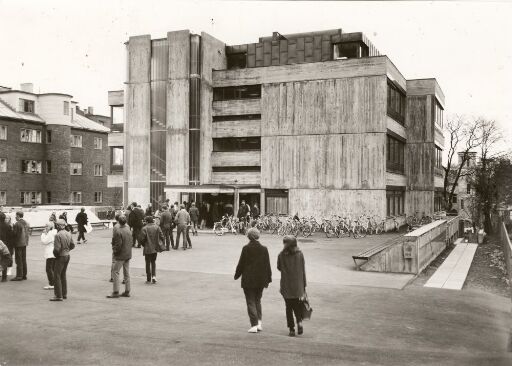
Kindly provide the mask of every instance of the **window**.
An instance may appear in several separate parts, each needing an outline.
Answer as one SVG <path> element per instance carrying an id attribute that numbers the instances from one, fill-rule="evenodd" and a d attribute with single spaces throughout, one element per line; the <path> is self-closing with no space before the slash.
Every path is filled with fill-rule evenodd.
<path id="1" fill-rule="evenodd" d="M 52 164 L 51 160 L 46 160 L 46 174 L 51 174 L 52 172 Z"/>
<path id="2" fill-rule="evenodd" d="M 464 209 L 464 201 L 465 200 L 461 199 L 460 204 L 460 208 L 463 209 Z"/>
<path id="3" fill-rule="evenodd" d="M 19 111 L 22 112 L 31 113 L 35 113 L 35 102 L 31 100 L 21 99 L 20 97 L 19 102 Z"/>
<path id="4" fill-rule="evenodd" d="M 453 195 L 452 202 L 453 203 L 457 203 L 457 198 L 458 200 L 457 195 Z"/>
<path id="5" fill-rule="evenodd" d="M 7 159 L 5 158 L 0 158 L 0 172 L 7 172 Z"/>
<path id="6" fill-rule="evenodd" d="M 443 117 L 443 113 L 444 111 L 442 107 L 438 101 L 436 99 L 434 107 L 434 122 L 440 126 L 442 129 L 444 125 Z"/>
<path id="7" fill-rule="evenodd" d="M 71 135 L 71 147 L 77 147 L 81 148 L 82 146 L 82 136 L 80 135 Z"/>
<path id="8" fill-rule="evenodd" d="M 102 192 L 94 192 L 94 202 L 97 203 L 102 203 Z"/>
<path id="9" fill-rule="evenodd" d="M 266 213 L 283 214 L 287 215 L 289 213 L 288 202 L 288 190 L 266 189 L 265 192 L 265 202 L 266 204 L 265 209 Z"/>
<path id="10" fill-rule="evenodd" d="M 387 114 L 392 118 L 398 122 L 404 125 L 405 117 L 405 112 L 406 98 L 404 93 L 396 86 L 392 82 L 388 80 L 387 99 Z"/>
<path id="11" fill-rule="evenodd" d="M 46 203 L 49 204 L 52 202 L 52 196 L 50 191 L 49 191 L 47 192 L 46 193 Z"/>
<path id="12" fill-rule="evenodd" d="M 7 126 L 0 126 L 0 140 L 7 140 Z"/>
<path id="13" fill-rule="evenodd" d="M 0 191 L 0 205 L 5 205 L 7 204 L 6 197 L 6 191 Z"/>
<path id="14" fill-rule="evenodd" d="M 21 130 L 20 128 L 20 141 L 22 142 L 37 143 L 41 143 L 41 130 L 27 129 L 22 128 Z"/>
<path id="15" fill-rule="evenodd" d="M 338 43 L 333 45 L 333 59 L 354 58 L 368 57 L 369 53 L 369 48 L 364 43 L 360 42 L 346 42 L 342 43 Z"/>
<path id="16" fill-rule="evenodd" d="M 246 68 L 247 64 L 247 53 L 243 52 L 245 53 L 238 53 L 228 54 L 227 57 L 227 68 L 230 69 L 235 69 Z"/>
<path id="17" fill-rule="evenodd" d="M 52 142 L 52 132 L 51 130 L 47 130 L 46 133 L 46 143 L 49 144 Z"/>
<path id="18" fill-rule="evenodd" d="M 102 176 L 103 174 L 103 166 L 100 164 L 95 164 L 94 167 L 94 176 Z"/>
<path id="19" fill-rule="evenodd" d="M 22 173 L 29 174 L 41 174 L 42 172 L 42 163 L 41 161 L 31 160 L 22 160 L 22 168 L 21 166 Z"/>
<path id="20" fill-rule="evenodd" d="M 20 203 L 25 205 L 30 204 L 41 204 L 41 192 L 37 192 L 24 191 L 20 192 Z"/>
<path id="21" fill-rule="evenodd" d="M 213 89 L 213 101 L 232 100 L 242 99 L 259 98 L 261 97 L 261 85 L 246 85 L 244 86 L 221 87 Z"/>
<path id="22" fill-rule="evenodd" d="M 78 191 L 72 191 L 70 195 L 70 203 L 81 203 L 82 201 L 82 192 Z"/>
<path id="23" fill-rule="evenodd" d="M 388 189 L 386 192 L 386 208 L 387 216 L 396 216 L 404 214 L 405 193 L 403 188 L 393 189 Z"/>
<path id="24" fill-rule="evenodd" d="M 212 172 L 260 172 L 262 167 L 258 166 L 223 166 L 221 167 L 212 167 Z"/>
<path id="25" fill-rule="evenodd" d="M 444 209 L 443 198 L 443 194 L 441 191 L 437 191 L 435 192 L 434 193 L 434 212 L 438 212 L 443 210 Z"/>
<path id="26" fill-rule="evenodd" d="M 466 188 L 466 192 L 467 194 L 471 194 L 471 184 L 468 183 Z"/>
<path id="27" fill-rule="evenodd" d="M 69 107 L 69 103 L 68 101 L 64 101 L 63 104 L 63 114 L 65 115 L 69 115 L 70 108 Z"/>
<path id="28" fill-rule="evenodd" d="M 102 138 L 96 137 L 94 137 L 94 149 L 100 149 L 101 151 L 102 147 Z"/>
<path id="29" fill-rule="evenodd" d="M 435 149 L 435 167 L 441 169 L 443 168 L 442 163 L 442 150 L 436 146 Z"/>
<path id="30" fill-rule="evenodd" d="M 386 170 L 390 172 L 399 173 L 404 173 L 404 159 L 405 143 L 387 134 L 387 149 Z"/>
<path id="31" fill-rule="evenodd" d="M 71 163 L 70 166 L 70 174 L 73 175 L 82 175 L 82 163 Z"/>
<path id="32" fill-rule="evenodd" d="M 261 137 L 246 137 L 242 138 L 213 138 L 213 152 L 228 152 L 250 150 L 261 150 Z"/>
<path id="33" fill-rule="evenodd" d="M 124 149 L 121 147 L 112 147 L 111 152 L 111 170 L 122 170 L 123 168 Z"/>
<path id="34" fill-rule="evenodd" d="M 233 121 L 244 120 L 261 120 L 261 114 L 250 114 L 246 115 L 235 115 L 217 116 L 213 116 L 212 119 L 213 122 Z"/>

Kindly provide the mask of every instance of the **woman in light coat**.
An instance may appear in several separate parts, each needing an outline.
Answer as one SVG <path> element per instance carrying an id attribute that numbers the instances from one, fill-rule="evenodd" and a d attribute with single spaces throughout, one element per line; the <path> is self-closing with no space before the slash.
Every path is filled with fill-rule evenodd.
<path id="1" fill-rule="evenodd" d="M 54 277 L 55 257 L 53 253 L 54 247 L 54 241 L 57 231 L 55 228 L 54 223 L 55 222 L 51 221 L 46 224 L 46 226 L 41 236 L 41 242 L 44 247 L 44 257 L 46 260 L 46 272 L 48 280 L 48 285 L 43 287 L 45 290 L 49 290 L 54 289 Z"/>

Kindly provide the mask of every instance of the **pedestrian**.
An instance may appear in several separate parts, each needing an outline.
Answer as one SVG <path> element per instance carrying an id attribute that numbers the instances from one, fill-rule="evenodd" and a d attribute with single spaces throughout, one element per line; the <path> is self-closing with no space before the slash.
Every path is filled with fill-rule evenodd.
<path id="1" fill-rule="evenodd" d="M 115 261 L 112 272 L 113 274 L 113 290 L 112 294 L 106 297 L 109 298 L 130 297 L 130 284 L 129 265 L 132 254 L 132 236 L 129 228 L 126 224 L 126 217 L 122 215 L 118 217 L 118 224 L 113 228 L 112 248 L 113 256 Z M 123 269 L 124 282 L 125 286 L 125 291 L 121 294 L 119 294 L 120 283 L 119 282 L 119 276 L 121 268 Z"/>
<path id="2" fill-rule="evenodd" d="M 257 204 L 255 203 L 251 209 L 251 215 L 253 220 L 255 220 L 259 218 L 260 212 Z"/>
<path id="3" fill-rule="evenodd" d="M 65 210 L 60 216 L 59 214 L 59 219 L 61 219 L 65 221 L 66 223 L 65 230 L 71 233 L 72 234 L 74 233 L 74 229 L 73 229 L 72 225 L 68 224 L 67 213 Z"/>
<path id="4" fill-rule="evenodd" d="M 56 222 L 57 232 L 54 241 L 54 249 L 53 253 L 55 257 L 54 278 L 54 297 L 49 300 L 52 301 L 63 301 L 63 299 L 67 299 L 67 278 L 66 274 L 70 259 L 70 252 L 75 246 L 71 233 L 64 229 L 67 224 L 64 220 L 60 219 Z"/>
<path id="5" fill-rule="evenodd" d="M 149 216 L 145 218 L 146 224 L 142 229 L 139 236 L 139 240 L 144 249 L 143 250 L 143 254 L 145 257 L 145 263 L 146 273 L 147 279 L 146 284 L 157 284 L 156 273 L 156 269 L 157 249 L 159 245 L 159 241 L 164 241 L 164 236 L 160 227 L 155 224 L 153 218 Z"/>
<path id="6" fill-rule="evenodd" d="M 132 205 L 132 209 L 129 218 L 130 221 L 128 223 L 132 230 L 132 235 L 133 245 L 140 249 L 140 242 L 138 241 L 139 235 L 143 225 L 142 221 L 144 217 L 144 213 L 140 207 L 139 207 L 135 201 Z"/>
<path id="7" fill-rule="evenodd" d="M 190 207 L 189 213 L 192 225 L 192 231 L 193 235 L 198 235 L 197 230 L 198 225 L 199 221 L 199 209 L 196 207 L 195 202 L 192 202 L 191 205 L 191 209 Z"/>
<path id="8" fill-rule="evenodd" d="M 281 273 L 280 288 L 280 292 L 283 297 L 285 302 L 287 323 L 289 330 L 289 336 L 295 336 L 295 327 L 293 315 L 295 314 L 295 318 L 297 323 L 297 331 L 300 336 L 303 332 L 301 302 L 305 295 L 306 281 L 305 262 L 303 254 L 297 245 L 297 240 L 293 235 L 288 235 L 283 238 L 283 249 L 278 256 L 277 268 Z"/>
<path id="9" fill-rule="evenodd" d="M 250 210 L 246 204 L 244 199 L 243 201 L 242 199 L 237 215 L 239 222 L 243 225 L 240 225 L 239 233 L 240 231 L 241 233 L 244 229 L 244 227 L 247 227 L 247 221 L 246 223 L 247 217 L 247 215 L 250 214 Z"/>
<path id="10" fill-rule="evenodd" d="M 49 218 L 49 221 L 55 223 L 57 219 L 56 214 L 56 212 L 52 212 Z"/>
<path id="11" fill-rule="evenodd" d="M 234 277 L 235 281 L 241 276 L 241 284 L 246 298 L 247 310 L 249 316 L 251 327 L 248 331 L 250 333 L 256 333 L 262 330 L 262 315 L 261 300 L 263 291 L 272 281 L 272 276 L 270 263 L 268 249 L 258 241 L 260 234 L 257 229 L 253 228 L 248 230 L 247 236 L 250 242 L 243 247 Z"/>
<path id="12" fill-rule="evenodd" d="M 180 205 L 180 211 L 176 214 L 175 221 L 176 225 L 177 223 L 177 230 L 176 245 L 175 249 L 178 249 L 179 245 L 180 237 L 183 233 L 183 250 L 187 250 L 188 241 L 186 237 L 187 226 L 190 222 L 190 216 L 188 212 L 186 211 L 184 203 Z"/>
<path id="13" fill-rule="evenodd" d="M 206 224 L 206 220 L 208 211 L 207 210 L 207 206 L 205 202 L 201 202 L 199 210 L 200 222 L 200 229 L 203 230 L 205 229 Z"/>
<path id="14" fill-rule="evenodd" d="M 4 270 L 6 274 L 8 268 L 12 266 L 12 256 L 6 244 L 1 240 L 0 241 L 0 272 L 2 272 L 2 281 L 0 282 L 6 282 L 6 278 L 5 277 L 5 281 L 3 276 Z"/>
<path id="15" fill-rule="evenodd" d="M 10 254 L 12 261 L 13 252 L 14 254 L 13 235 L 12 228 L 10 224 L 10 216 L 6 216 L 5 212 L 0 212 L 0 239 L 6 246 Z M 1 282 L 7 282 L 7 277 L 8 267 L 12 267 L 12 262 L 10 266 L 2 266 L 1 277 Z"/>
<path id="16" fill-rule="evenodd" d="M 166 250 L 169 251 L 171 245 L 174 249 L 174 240 L 172 230 L 173 220 L 173 216 L 169 210 L 168 206 L 164 206 L 160 218 L 160 227 L 163 233 L 165 241 L 166 246 Z"/>
<path id="17" fill-rule="evenodd" d="M 86 231 L 85 227 L 88 223 L 88 218 L 86 213 L 85 212 L 85 208 L 82 207 L 80 212 L 76 215 L 75 221 L 77 224 L 78 233 L 77 244 L 81 244 L 80 240 L 83 239 L 84 244 L 88 241 L 85 239 L 85 235 L 84 235 Z"/>
<path id="18" fill-rule="evenodd" d="M 153 212 L 152 204 L 150 203 L 149 203 L 146 209 L 145 214 L 146 218 L 148 216 L 153 216 L 154 213 Z"/>
<path id="19" fill-rule="evenodd" d="M 27 280 L 27 272 L 26 251 L 26 247 L 28 246 L 30 231 L 30 227 L 28 223 L 23 219 L 24 214 L 21 210 L 16 213 L 16 222 L 13 226 L 13 243 L 15 255 L 16 269 L 16 277 L 11 279 L 11 281 L 18 281 Z"/>
<path id="20" fill-rule="evenodd" d="M 57 233 L 54 222 L 51 221 L 47 223 L 45 228 L 41 235 L 41 242 L 44 247 L 44 256 L 46 263 L 46 272 L 48 281 L 48 285 L 43 287 L 45 290 L 49 290 L 54 289 L 54 277 L 55 257 L 53 253 L 54 247 L 54 240 Z"/>

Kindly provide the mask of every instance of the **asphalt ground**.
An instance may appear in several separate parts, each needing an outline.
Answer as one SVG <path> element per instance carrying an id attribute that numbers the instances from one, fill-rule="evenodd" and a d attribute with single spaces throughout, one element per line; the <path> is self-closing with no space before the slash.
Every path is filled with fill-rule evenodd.
<path id="1" fill-rule="evenodd" d="M 157 285 L 146 285 L 141 249 L 134 249 L 132 266 L 132 298 L 106 299 L 113 287 L 109 284 L 111 255 L 109 243 L 110 229 L 92 232 L 88 244 L 78 246 L 72 253 L 68 273 L 68 300 L 56 303 L 47 301 L 53 293 L 42 289 L 46 282 L 42 247 L 34 235 L 28 248 L 28 281 L 0 283 L 0 365 L 297 365 L 512 365 L 512 354 L 506 352 L 512 325 L 510 299 L 482 291 L 456 291 L 406 286 L 410 279 L 383 274 L 364 274 L 354 271 L 351 254 L 391 237 L 373 237 L 362 240 L 348 239 L 326 239 L 319 236 L 299 244 L 305 255 L 308 280 L 308 293 L 314 310 L 312 320 L 304 322 L 305 335 L 292 338 L 287 336 L 284 303 L 279 293 L 279 274 L 275 267 L 282 240 L 277 236 L 263 235 L 260 241 L 269 248 L 273 269 L 273 282 L 263 294 L 263 333 L 248 334 L 249 323 L 240 282 L 232 279 L 240 251 L 247 240 L 241 236 L 204 234 L 193 238 L 193 250 L 163 252 L 157 259 Z"/>

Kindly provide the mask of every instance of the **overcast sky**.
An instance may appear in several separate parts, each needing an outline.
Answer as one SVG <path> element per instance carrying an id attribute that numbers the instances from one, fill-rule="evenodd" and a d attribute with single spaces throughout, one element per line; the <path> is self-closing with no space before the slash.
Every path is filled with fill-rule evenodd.
<path id="1" fill-rule="evenodd" d="M 130 35 L 150 34 L 154 38 L 162 38 L 171 30 L 188 29 L 198 33 L 204 31 L 229 44 L 257 42 L 259 36 L 270 36 L 274 30 L 283 34 L 337 28 L 342 28 L 343 32 L 364 32 L 381 52 L 389 57 L 407 79 L 436 77 L 446 96 L 447 113 L 478 115 L 498 120 L 512 142 L 512 48 L 510 40 L 512 33 L 512 4 L 505 2 L 367 2 L 283 2 L 189 1 L 185 2 L 159 1 L 72 1 L 0 0 L 0 85 L 17 88 L 23 82 L 34 82 L 36 92 L 60 92 L 72 94 L 82 107 L 93 106 L 96 113 L 108 114 L 107 91 L 122 89 L 126 73 L 124 44 Z"/>

